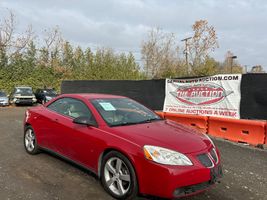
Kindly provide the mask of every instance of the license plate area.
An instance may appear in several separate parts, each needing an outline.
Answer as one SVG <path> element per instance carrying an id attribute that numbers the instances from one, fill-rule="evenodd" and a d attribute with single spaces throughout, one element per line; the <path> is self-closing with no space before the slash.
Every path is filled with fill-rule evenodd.
<path id="1" fill-rule="evenodd" d="M 221 165 L 219 165 L 215 166 L 216 167 L 210 169 L 211 179 L 211 183 L 215 183 L 218 182 L 218 179 L 222 178 L 223 174 Z"/>

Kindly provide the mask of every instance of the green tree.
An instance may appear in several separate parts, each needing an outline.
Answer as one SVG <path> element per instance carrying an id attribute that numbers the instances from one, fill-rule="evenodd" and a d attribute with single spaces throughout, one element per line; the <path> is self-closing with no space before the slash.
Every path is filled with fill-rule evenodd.
<path id="1" fill-rule="evenodd" d="M 0 68 L 3 68 L 7 67 L 8 61 L 8 57 L 6 53 L 5 48 L 4 48 L 0 46 Z"/>
<path id="2" fill-rule="evenodd" d="M 209 76 L 217 74 L 219 71 L 219 62 L 215 61 L 215 59 L 207 56 L 203 64 L 200 66 L 196 68 L 193 68 L 193 70 L 192 74 L 196 76 Z"/>
<path id="3" fill-rule="evenodd" d="M 62 66 L 67 67 L 65 68 L 70 68 L 74 67 L 74 59 L 73 48 L 69 42 L 67 41 L 65 42 L 64 42 L 63 46 L 62 61 Z"/>

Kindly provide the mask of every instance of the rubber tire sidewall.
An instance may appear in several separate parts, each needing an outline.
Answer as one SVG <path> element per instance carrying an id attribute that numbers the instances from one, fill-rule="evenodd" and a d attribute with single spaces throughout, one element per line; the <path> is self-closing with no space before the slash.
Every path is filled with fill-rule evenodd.
<path id="1" fill-rule="evenodd" d="M 39 153 L 40 152 L 38 144 L 36 137 L 36 135 L 32 127 L 32 126 L 29 125 L 25 127 L 24 131 L 24 135 L 23 140 L 24 138 L 23 144 L 24 142 L 24 147 L 27 153 L 33 155 L 35 155 Z M 34 150 L 33 151 L 29 151 L 27 150 L 25 141 L 25 137 L 27 130 L 28 130 L 31 129 L 35 137 L 34 148 Z"/>
<path id="2" fill-rule="evenodd" d="M 136 197 L 138 193 L 138 182 L 137 180 L 135 171 L 132 164 L 127 157 L 120 153 L 121 152 L 114 151 L 110 151 L 112 152 L 107 153 L 103 158 L 101 166 L 101 178 L 100 176 L 101 183 L 103 187 L 110 195 L 116 199 L 125 199 L 130 200 Z M 129 190 L 125 195 L 121 196 L 119 196 L 115 194 L 111 191 L 110 190 L 106 184 L 105 178 L 104 175 L 104 168 L 107 161 L 112 157 L 116 157 L 121 159 L 127 166 L 129 170 L 131 179 L 131 185 Z"/>

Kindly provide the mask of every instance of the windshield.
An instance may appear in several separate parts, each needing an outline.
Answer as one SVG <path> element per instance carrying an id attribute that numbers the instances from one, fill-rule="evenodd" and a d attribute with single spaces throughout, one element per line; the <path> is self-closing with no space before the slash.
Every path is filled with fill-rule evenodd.
<path id="1" fill-rule="evenodd" d="M 47 89 L 43 90 L 43 93 L 46 95 L 54 96 L 57 95 L 56 91 L 52 89 Z"/>
<path id="2" fill-rule="evenodd" d="M 92 103 L 109 126 L 118 126 L 135 124 L 146 123 L 157 120 L 161 120 L 161 118 L 153 112 L 147 108 L 140 104 L 130 99 L 126 98 L 112 98 L 108 99 L 97 99 L 91 100 Z"/>
<path id="3" fill-rule="evenodd" d="M 16 88 L 15 93 L 15 94 L 19 94 L 23 96 L 32 96 L 33 94 L 32 89 L 30 88 Z"/>
<path id="4" fill-rule="evenodd" d="M 6 94 L 5 93 L 0 91 L 0 97 L 6 97 Z"/>

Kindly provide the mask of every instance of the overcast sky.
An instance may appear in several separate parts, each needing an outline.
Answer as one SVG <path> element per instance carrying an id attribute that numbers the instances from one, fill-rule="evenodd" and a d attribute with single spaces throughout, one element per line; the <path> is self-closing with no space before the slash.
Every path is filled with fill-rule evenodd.
<path id="1" fill-rule="evenodd" d="M 145 39 L 148 31 L 153 27 L 159 27 L 166 31 L 175 33 L 178 41 L 188 36 L 192 36 L 192 25 L 196 20 L 203 19 L 208 20 L 209 24 L 214 26 L 218 35 L 220 48 L 216 50 L 213 55 L 218 61 L 223 61 L 227 51 L 231 50 L 238 58 L 239 63 L 249 67 L 260 64 L 267 68 L 267 1 L 263 0 L 154 0 L 47 0 L 40 1 L 36 0 L 0 0 L 0 16 L 7 12 L 7 8 L 13 11 L 16 16 L 17 26 L 17 32 L 24 30 L 28 24 L 32 24 L 35 33 L 39 34 L 45 29 L 59 26 L 65 38 L 75 44 L 78 44 L 84 47 L 90 47 L 93 49 L 97 47 L 110 47 L 119 52 L 132 51 L 140 60 L 140 49 L 141 41 Z M 181 42 L 179 47 L 183 48 L 183 43 Z"/>

